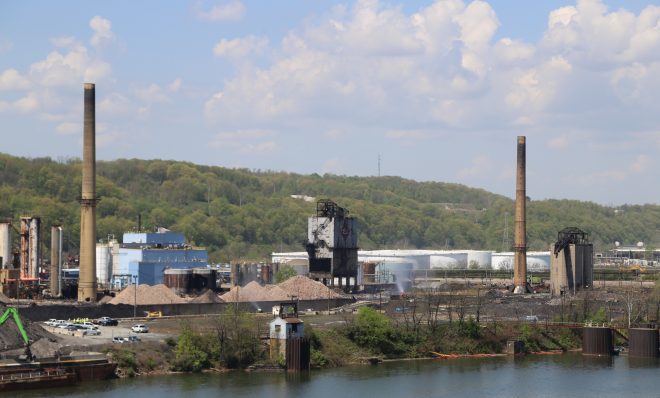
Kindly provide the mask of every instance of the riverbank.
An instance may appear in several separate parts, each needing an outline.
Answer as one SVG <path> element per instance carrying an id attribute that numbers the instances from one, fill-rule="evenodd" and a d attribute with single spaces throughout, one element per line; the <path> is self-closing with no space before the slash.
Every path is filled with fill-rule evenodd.
<path id="1" fill-rule="evenodd" d="M 547 327 L 542 323 L 510 322 L 479 322 L 470 317 L 450 322 L 426 323 L 416 323 L 404 318 L 393 319 L 384 314 L 369 308 L 362 308 L 357 313 L 345 317 L 344 322 L 328 324 L 312 322 L 305 324 L 305 334 L 311 341 L 311 367 L 316 368 L 333 368 L 356 364 L 393 360 L 427 358 L 442 356 L 449 358 L 496 355 L 503 354 L 508 340 L 514 339 L 522 341 L 527 353 L 555 353 L 578 349 L 581 345 L 581 335 L 572 329 Z M 213 328 L 196 328 L 188 322 L 181 323 L 175 337 L 168 338 L 163 342 L 144 342 L 136 344 L 110 345 L 104 349 L 118 364 L 118 376 L 123 377 L 180 372 L 220 372 L 232 369 L 277 369 L 282 367 L 282 358 L 269 359 L 269 340 L 257 338 L 263 335 L 261 323 L 251 314 L 225 314 L 218 319 Z"/>

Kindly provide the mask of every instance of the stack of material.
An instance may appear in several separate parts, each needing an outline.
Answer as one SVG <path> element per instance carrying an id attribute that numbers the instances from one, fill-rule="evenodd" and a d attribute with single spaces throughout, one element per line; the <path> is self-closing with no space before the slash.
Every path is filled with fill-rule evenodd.
<path id="1" fill-rule="evenodd" d="M 211 290 L 207 290 L 206 292 L 191 300 L 190 303 L 198 303 L 202 304 L 211 303 L 222 303 L 223 301 L 220 297 Z"/>
<path id="2" fill-rule="evenodd" d="M 296 296 L 300 300 L 313 300 L 326 299 L 341 298 L 343 296 L 333 291 L 322 283 L 301 275 L 297 275 L 277 285 L 286 292 L 289 297 Z"/>
<path id="3" fill-rule="evenodd" d="M 227 302 L 251 302 L 274 301 L 285 301 L 289 299 L 286 292 L 276 285 L 272 285 L 260 286 L 257 282 L 253 281 L 242 287 L 235 286 L 228 292 L 221 296 L 221 299 Z"/>
<path id="4" fill-rule="evenodd" d="M 299 275 L 291 278 L 277 285 L 270 285 L 262 286 L 255 282 L 250 282 L 244 287 L 234 287 L 228 292 L 220 297 L 226 302 L 251 302 L 274 301 L 284 301 L 291 300 L 295 297 L 300 300 L 308 300 L 331 299 L 343 297 L 343 296 L 333 291 L 321 283 L 313 280 L 304 276 Z"/>
<path id="5" fill-rule="evenodd" d="M 136 295 L 135 289 L 135 285 L 130 285 L 120 292 L 117 296 L 108 302 L 111 304 L 128 304 L 147 305 L 170 304 L 182 304 L 187 302 L 186 300 L 178 296 L 174 293 L 166 286 L 162 284 L 151 286 L 144 284 L 138 286 Z"/>

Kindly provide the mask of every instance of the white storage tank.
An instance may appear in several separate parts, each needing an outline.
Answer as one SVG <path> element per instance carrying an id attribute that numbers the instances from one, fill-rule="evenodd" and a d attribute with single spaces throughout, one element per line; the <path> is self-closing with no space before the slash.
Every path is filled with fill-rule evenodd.
<path id="1" fill-rule="evenodd" d="M 467 264 L 469 269 L 492 269 L 492 251 L 482 251 L 472 250 L 467 252 Z"/>
<path id="2" fill-rule="evenodd" d="M 550 271 L 550 252 L 527 252 L 527 269 L 530 271 Z"/>
<path id="3" fill-rule="evenodd" d="M 509 271 L 513 270 L 514 256 L 514 252 L 495 252 L 497 253 L 492 253 L 491 258 L 491 263 L 492 269 L 498 270 Z"/>
<path id="4" fill-rule="evenodd" d="M 460 252 L 458 251 L 448 251 L 444 252 L 439 252 L 430 256 L 430 269 L 466 269 L 468 264 L 468 253 L 465 251 Z"/>
<path id="5" fill-rule="evenodd" d="M 101 243 L 96 245 L 96 274 L 97 282 L 101 287 L 105 287 L 109 285 L 112 272 L 112 252 L 110 244 L 105 243 Z"/>

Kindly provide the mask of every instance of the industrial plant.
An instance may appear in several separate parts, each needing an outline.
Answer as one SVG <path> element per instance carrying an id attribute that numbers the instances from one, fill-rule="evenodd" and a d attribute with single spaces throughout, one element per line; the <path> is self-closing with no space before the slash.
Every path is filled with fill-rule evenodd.
<path id="1" fill-rule="evenodd" d="M 102 199 L 96 192 L 95 84 L 85 83 L 84 88 L 84 121 L 80 208 L 80 242 L 78 255 L 63 252 L 63 239 L 69 225 L 59 222 L 43 226 L 39 215 L 29 214 L 0 220 L 0 301 L 13 307 L 2 320 L 14 315 L 23 340 L 11 344 L 25 343 L 30 358 L 35 345 L 23 327 L 16 307 L 29 321 L 59 321 L 55 317 L 77 318 L 84 325 L 90 317 L 104 325 L 110 322 L 133 322 L 143 318 L 154 327 L 160 318 L 205 317 L 211 314 L 250 312 L 262 316 L 272 314 L 266 334 L 259 337 L 268 344 L 271 361 L 285 360 L 287 370 L 305 371 L 310 369 L 310 339 L 304 336 L 304 315 L 329 316 L 352 314 L 367 307 L 413 328 L 457 322 L 482 324 L 502 322 L 544 324 L 546 328 L 570 328 L 581 336 L 584 355 L 612 355 L 617 351 L 617 333 L 624 337 L 631 357 L 658 357 L 658 303 L 654 313 L 651 301 L 643 301 L 636 291 L 649 291 L 658 275 L 655 266 L 658 251 L 653 251 L 651 260 L 637 261 L 645 247 L 620 248 L 596 254 L 588 232 L 570 225 L 557 232 L 557 241 L 547 243 L 548 251 L 529 251 L 527 237 L 526 136 L 517 136 L 514 243 L 505 251 L 480 250 L 398 249 L 360 250 L 359 232 L 366 228 L 345 204 L 330 198 L 316 199 L 306 195 L 297 195 L 305 201 L 315 201 L 315 210 L 308 214 L 306 236 L 298 251 L 273 253 L 268 261 L 254 262 L 233 259 L 224 264 L 212 264 L 207 249 L 191 243 L 184 234 L 162 226 L 143 230 L 141 222 L 132 230 L 102 237 L 97 236 L 96 207 Z M 64 343 L 54 348 L 48 344 L 53 335 L 77 331 L 48 325 L 46 337 L 37 333 L 41 349 L 49 355 L 59 356 Z M 515 336 L 505 345 L 513 356 L 526 351 L 524 339 Z M 145 332 L 147 324 L 136 324 L 133 331 Z M 50 229 L 50 246 L 44 235 Z M 451 354 L 432 352 L 440 358 Z M 110 370 L 107 360 L 101 366 Z M 595 316 L 593 307 L 602 309 Z"/>

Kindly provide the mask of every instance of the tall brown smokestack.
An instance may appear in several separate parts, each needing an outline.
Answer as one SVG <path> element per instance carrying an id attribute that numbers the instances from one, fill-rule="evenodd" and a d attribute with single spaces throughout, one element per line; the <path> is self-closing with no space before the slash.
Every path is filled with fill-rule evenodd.
<path id="1" fill-rule="evenodd" d="M 96 302 L 96 247 L 96 220 L 95 211 L 97 199 L 95 189 L 95 85 L 90 83 L 84 83 L 84 130 L 82 176 L 82 194 L 80 199 L 81 209 L 80 242 L 80 264 L 78 294 L 78 302 Z"/>
<path id="2" fill-rule="evenodd" d="M 526 176 L 526 136 L 518 136 L 517 141 L 517 166 L 516 189 L 515 218 L 514 245 L 514 293 L 526 293 L 528 289 L 526 271 Z"/>
<path id="3" fill-rule="evenodd" d="M 51 295 L 58 298 L 61 294 L 60 281 L 62 257 L 62 227 L 56 224 L 51 226 L 51 251 L 50 274 L 50 285 Z"/>

